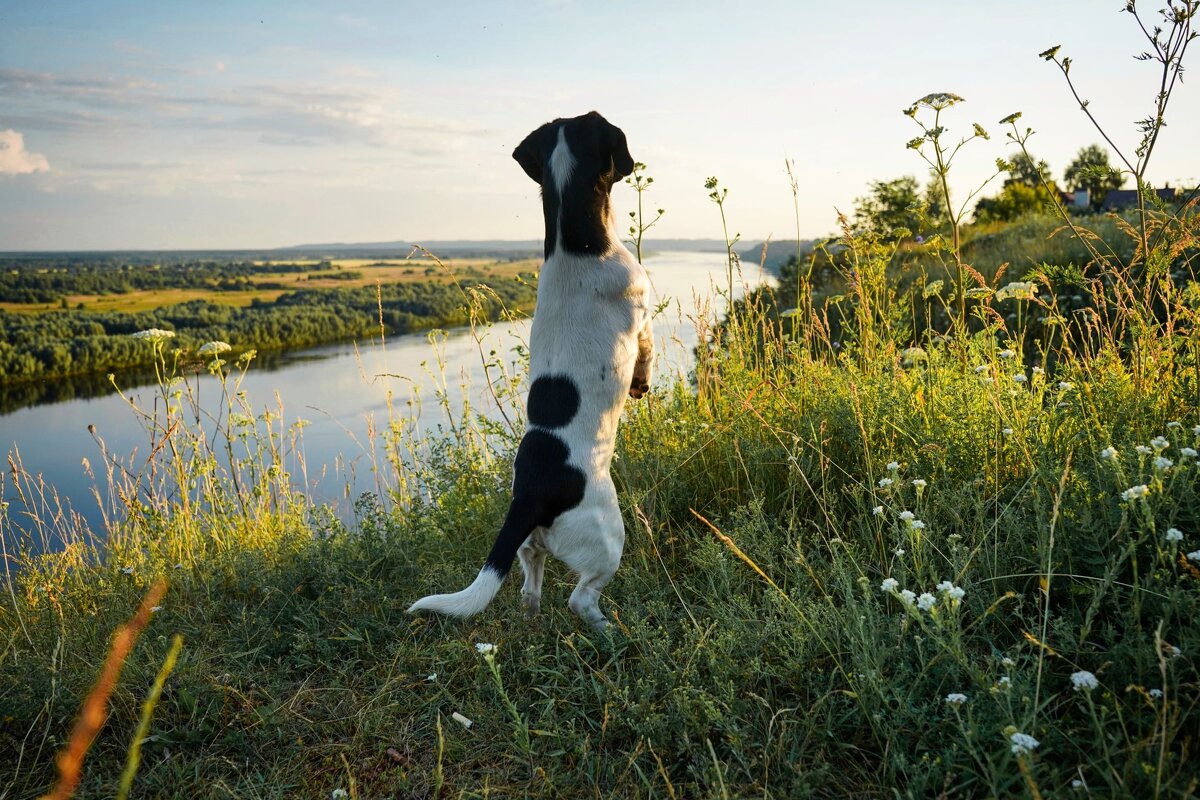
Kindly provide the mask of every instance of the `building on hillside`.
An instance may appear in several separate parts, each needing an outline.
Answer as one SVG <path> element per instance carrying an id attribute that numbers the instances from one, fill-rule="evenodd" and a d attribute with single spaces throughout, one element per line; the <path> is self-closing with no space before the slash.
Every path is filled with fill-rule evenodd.
<path id="1" fill-rule="evenodd" d="M 1138 193 L 1136 189 L 1115 189 L 1107 193 L 1101 206 L 1101 211 L 1117 211 L 1138 206 Z M 1174 205 L 1180 198 L 1180 191 L 1168 185 L 1162 188 L 1153 190 L 1154 194 L 1164 203 Z"/>

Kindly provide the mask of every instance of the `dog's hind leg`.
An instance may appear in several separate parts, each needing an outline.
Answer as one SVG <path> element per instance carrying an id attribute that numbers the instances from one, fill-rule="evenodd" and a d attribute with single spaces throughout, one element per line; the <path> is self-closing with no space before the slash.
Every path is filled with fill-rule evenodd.
<path id="1" fill-rule="evenodd" d="M 537 532 L 526 540 L 518 551 L 518 555 L 524 576 L 524 582 L 522 590 L 522 598 L 526 619 L 531 619 L 539 614 L 543 581 L 544 569 L 547 552 L 535 541 L 539 538 Z"/>
<path id="2" fill-rule="evenodd" d="M 579 575 L 579 581 L 571 595 L 568 604 L 573 613 L 596 629 L 602 630 L 610 624 L 598 606 L 600 592 L 615 574 L 620 562 L 625 537 L 624 526 L 617 503 L 615 491 L 610 484 L 606 493 L 611 496 L 588 508 L 575 509 L 564 514 L 557 520 L 546 538 L 547 547 L 570 568 Z"/>

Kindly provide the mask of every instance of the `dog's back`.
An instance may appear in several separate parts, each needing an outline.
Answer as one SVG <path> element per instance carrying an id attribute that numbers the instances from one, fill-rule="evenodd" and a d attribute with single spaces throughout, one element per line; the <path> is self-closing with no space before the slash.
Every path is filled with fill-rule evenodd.
<path id="1" fill-rule="evenodd" d="M 430 610 L 456 616 L 476 615 L 491 601 L 519 553 L 526 576 L 525 599 L 530 612 L 537 613 L 545 552 L 556 555 L 581 576 L 570 607 L 595 626 L 607 624 L 596 603 L 599 590 L 614 574 L 623 548 L 624 530 L 609 472 L 617 427 L 627 393 L 639 398 L 649 384 L 650 341 L 644 270 L 618 240 L 608 202 L 611 185 L 633 169 L 621 132 L 594 114 L 549 123 L 528 136 L 513 155 L 529 175 L 543 186 L 547 256 L 539 277 L 538 299 L 530 339 L 530 389 L 527 406 L 528 427 L 514 462 L 513 500 L 494 546 L 474 583 L 458 593 L 422 598 L 408 610 Z"/>

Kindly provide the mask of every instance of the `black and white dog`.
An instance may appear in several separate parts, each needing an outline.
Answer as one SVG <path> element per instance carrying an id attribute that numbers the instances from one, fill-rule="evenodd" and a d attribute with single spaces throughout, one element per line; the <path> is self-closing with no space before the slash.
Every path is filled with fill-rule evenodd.
<path id="1" fill-rule="evenodd" d="M 578 117 L 551 121 L 530 133 L 512 155 L 541 189 L 545 223 L 545 262 L 541 269 L 530 341 L 530 388 L 527 404 L 527 429 L 515 457 L 511 504 L 495 543 L 475 581 L 460 593 L 426 596 L 408 608 L 465 617 L 479 613 L 491 602 L 518 554 L 525 577 L 522 595 L 528 617 L 539 612 L 546 554 L 553 554 L 580 576 L 568 605 L 580 618 L 600 629 L 608 624 L 598 605 L 599 592 L 616 573 L 626 537 L 610 469 L 617 427 L 627 395 L 639 399 L 650 387 L 653 346 L 645 271 L 620 241 L 610 204 L 611 187 L 634 170 L 624 133 L 595 112 Z"/>

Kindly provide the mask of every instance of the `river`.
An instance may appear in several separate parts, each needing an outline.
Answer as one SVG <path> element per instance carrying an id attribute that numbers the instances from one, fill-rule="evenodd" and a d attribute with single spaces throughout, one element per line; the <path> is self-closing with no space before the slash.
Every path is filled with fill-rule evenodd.
<path id="1" fill-rule="evenodd" d="M 478 410 L 495 409 L 484 370 L 485 358 L 503 363 L 510 372 L 519 370 L 517 350 L 527 339 L 528 322 L 496 323 L 480 341 L 469 329 L 403 335 L 377 341 L 338 344 L 278 354 L 250 367 L 240 385 L 255 412 L 282 411 L 282 428 L 305 419 L 296 455 L 302 455 L 303 470 L 289 463 L 289 471 L 302 474 L 311 500 L 331 505 L 345 519 L 359 494 L 380 489 L 372 443 L 389 421 L 389 392 L 393 413 L 410 416 L 421 430 L 428 433 L 452 421 L 436 395 L 441 389 L 450 409 L 460 409 L 465 400 Z M 51 495 L 26 506 L 15 490 L 7 463 L 0 484 L 0 500 L 9 504 L 1 524 L 5 549 L 11 553 L 34 513 L 44 517 L 58 512 L 58 502 L 91 531 L 103 537 L 104 523 L 96 493 L 103 483 L 99 437 L 109 452 L 127 461 L 146 451 L 149 436 L 130 405 L 151 409 L 160 393 L 156 384 L 126 387 L 127 376 L 116 377 L 128 400 L 114 391 L 95 397 L 40 404 L 0 415 L 0 447 L 29 475 L 40 476 Z M 648 257 L 645 263 L 653 284 L 655 305 L 663 306 L 655 321 L 656 359 L 655 383 L 660 386 L 691 370 L 698 336 L 695 319 L 723 311 L 723 300 L 714 289 L 728 283 L 723 253 L 663 253 Z M 220 388 L 215 377 L 204 375 L 188 378 L 207 409 L 219 406 Z M 756 265 L 745 269 L 744 282 L 752 285 L 764 279 Z"/>

